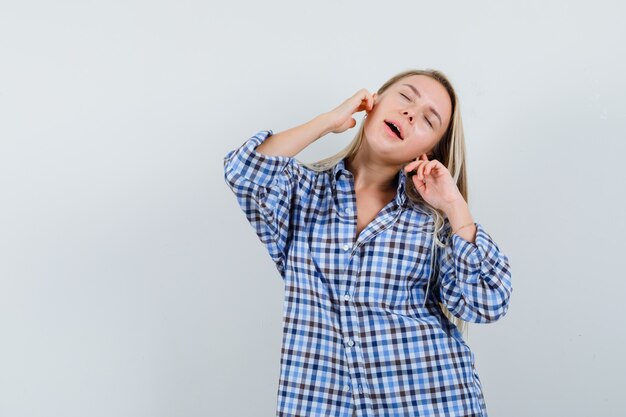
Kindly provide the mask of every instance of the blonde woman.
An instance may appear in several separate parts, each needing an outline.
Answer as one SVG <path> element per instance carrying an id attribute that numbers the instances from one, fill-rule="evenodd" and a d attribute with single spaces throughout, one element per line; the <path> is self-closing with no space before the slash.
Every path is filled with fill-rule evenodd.
<path id="1" fill-rule="evenodd" d="M 372 94 L 363 88 L 338 106 L 301 125 L 275 134 L 270 130 L 261 130 L 224 157 L 224 176 L 243 212 L 271 256 L 284 282 L 285 296 L 277 416 L 488 416 L 473 352 L 462 337 L 464 323 L 491 323 L 506 315 L 512 290 L 509 260 L 480 223 L 475 221 L 468 206 L 464 137 L 458 99 L 448 78 L 438 70 L 408 70 L 393 76 Z M 367 112 L 352 142 L 338 154 L 312 164 L 299 162 L 294 156 L 327 133 L 340 133 L 356 126 L 354 113 Z"/>

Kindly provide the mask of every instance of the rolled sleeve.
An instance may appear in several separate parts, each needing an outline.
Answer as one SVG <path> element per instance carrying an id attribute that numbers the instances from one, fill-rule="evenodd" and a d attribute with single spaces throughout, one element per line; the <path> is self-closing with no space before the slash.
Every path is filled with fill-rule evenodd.
<path id="1" fill-rule="evenodd" d="M 287 253 L 293 234 L 294 210 L 298 196 L 298 187 L 306 186 L 308 171 L 293 157 L 265 155 L 256 151 L 256 147 L 273 134 L 271 130 L 263 130 L 248 139 L 238 148 L 228 152 L 224 158 L 224 177 L 227 184 L 234 194 L 240 207 L 274 262 L 284 280 L 285 276 Z"/>
<path id="2" fill-rule="evenodd" d="M 439 261 L 441 292 L 441 299 L 453 315 L 466 321 L 480 323 L 493 322 L 504 316 L 507 312 L 512 291 L 512 285 L 509 259 L 499 248 L 493 239 L 479 222 L 475 222 L 476 232 L 475 242 L 470 242 L 456 234 L 452 234 L 448 243 L 444 248 Z M 449 230 L 449 223 L 445 229 Z"/>
<path id="3" fill-rule="evenodd" d="M 237 175 L 259 186 L 265 187 L 271 184 L 281 172 L 283 172 L 286 166 L 293 161 L 293 157 L 283 156 L 273 156 L 262 154 L 255 149 L 268 138 L 273 135 L 273 130 L 262 130 L 247 140 L 242 146 L 227 153 L 224 159 L 226 174 L 231 176 Z"/>

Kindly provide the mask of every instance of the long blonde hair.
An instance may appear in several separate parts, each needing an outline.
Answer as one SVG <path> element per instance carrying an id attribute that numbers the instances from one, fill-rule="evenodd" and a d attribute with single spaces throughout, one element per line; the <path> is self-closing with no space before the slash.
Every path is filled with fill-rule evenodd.
<path id="1" fill-rule="evenodd" d="M 399 73 L 390 78 L 376 91 L 379 96 L 392 85 L 405 77 L 413 75 L 424 75 L 432 78 L 444 86 L 448 93 L 452 103 L 451 120 L 449 126 L 431 152 L 430 160 L 436 159 L 446 166 L 466 202 L 469 202 L 468 197 L 467 179 L 465 158 L 466 154 L 462 121 L 457 96 L 449 80 L 441 71 L 429 69 L 422 70 L 410 69 Z M 364 121 L 363 119 L 353 140 L 343 149 L 336 154 L 313 163 L 299 162 L 313 171 L 324 171 L 332 168 L 340 161 L 346 157 L 351 158 L 357 153 L 362 141 L 364 129 Z M 445 213 L 431 206 L 423 200 L 410 177 L 407 177 L 405 188 L 406 197 L 415 203 L 424 207 L 431 213 L 435 221 L 431 250 L 431 255 L 435 252 L 435 244 L 442 249 L 446 245 L 437 237 L 444 224 Z M 467 329 L 467 322 L 452 315 L 441 301 L 439 306 L 448 319 L 462 332 Z M 446 241 L 450 242 L 451 235 L 449 232 Z M 434 256 L 431 256 L 431 266 L 434 261 Z M 431 267 L 431 274 L 435 269 Z"/>

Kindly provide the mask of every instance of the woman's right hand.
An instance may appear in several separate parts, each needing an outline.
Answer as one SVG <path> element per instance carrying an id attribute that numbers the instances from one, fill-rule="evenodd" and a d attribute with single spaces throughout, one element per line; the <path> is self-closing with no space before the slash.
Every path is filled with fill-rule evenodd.
<path id="1" fill-rule="evenodd" d="M 329 131 L 335 133 L 340 133 L 356 125 L 356 120 L 352 117 L 354 113 L 366 110 L 367 112 L 371 111 L 374 105 L 374 96 L 365 89 L 361 89 L 334 109 L 328 112 L 326 115 L 329 125 Z"/>

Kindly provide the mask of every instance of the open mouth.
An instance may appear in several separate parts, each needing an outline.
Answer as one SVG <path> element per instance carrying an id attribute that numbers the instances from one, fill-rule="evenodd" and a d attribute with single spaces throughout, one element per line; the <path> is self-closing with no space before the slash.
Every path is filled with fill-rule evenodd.
<path id="1" fill-rule="evenodd" d="M 385 121 L 385 123 L 389 128 L 399 139 L 403 140 L 399 128 L 394 125 L 393 123 Z"/>

